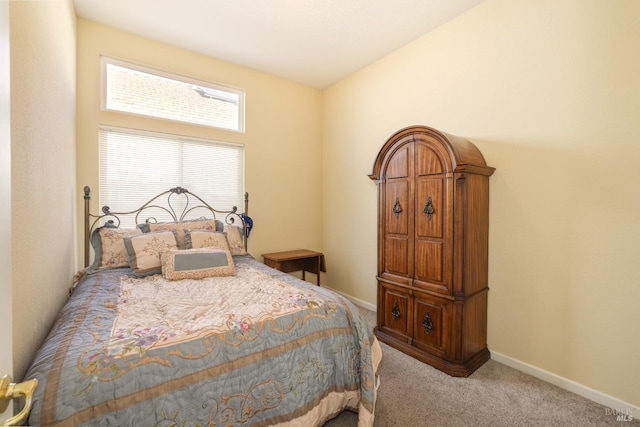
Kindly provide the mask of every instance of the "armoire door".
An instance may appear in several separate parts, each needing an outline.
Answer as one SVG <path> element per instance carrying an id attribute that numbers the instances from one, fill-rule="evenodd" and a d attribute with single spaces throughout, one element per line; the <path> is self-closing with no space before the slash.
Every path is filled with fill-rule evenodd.
<path id="1" fill-rule="evenodd" d="M 415 145 L 415 195 L 414 199 L 415 213 L 415 233 L 414 286 L 443 294 L 450 294 L 452 279 L 452 247 L 451 242 L 452 228 L 452 191 L 451 178 L 447 173 L 446 158 L 431 141 L 418 140 Z"/>
<path id="2" fill-rule="evenodd" d="M 411 178 L 412 168 L 411 160 L 413 148 L 411 142 L 401 146 L 390 155 L 385 172 L 385 181 L 382 185 L 383 222 L 382 239 L 382 266 L 381 276 L 400 283 L 408 284 L 413 274 L 413 199 L 412 195 L 413 187 L 413 182 Z"/>
<path id="3" fill-rule="evenodd" d="M 413 324 L 412 323 L 412 298 L 405 289 L 384 283 L 379 283 L 379 312 L 382 316 L 378 326 L 388 334 L 398 339 L 409 342 L 411 337 Z"/>
<path id="4" fill-rule="evenodd" d="M 453 313 L 451 301 L 416 292 L 414 296 L 413 339 L 413 345 L 425 351 L 443 358 L 447 358 L 451 353 L 451 317 Z"/>

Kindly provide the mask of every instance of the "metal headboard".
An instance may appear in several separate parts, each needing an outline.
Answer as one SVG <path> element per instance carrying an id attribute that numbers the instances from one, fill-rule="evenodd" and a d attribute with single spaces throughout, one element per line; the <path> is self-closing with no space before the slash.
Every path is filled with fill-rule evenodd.
<path id="1" fill-rule="evenodd" d="M 227 224 L 234 224 L 238 221 L 241 226 L 245 249 L 247 245 L 246 225 L 243 218 L 235 206 L 230 210 L 216 210 L 198 196 L 181 187 L 172 188 L 155 196 L 138 208 L 127 212 L 112 212 L 109 206 L 103 206 L 101 210 L 102 214 L 94 215 L 90 211 L 91 190 L 89 186 L 84 186 L 84 264 L 86 268 L 89 264 L 90 235 L 103 218 L 109 223 L 119 226 L 121 217 L 133 215 L 136 224 L 158 222 L 154 216 L 143 217 L 154 210 L 169 214 L 173 221 L 178 222 L 188 219 L 190 213 L 193 214 L 195 210 L 208 212 L 207 216 L 211 214 L 212 219 L 218 219 Z M 183 208 L 176 210 L 171 200 L 177 197 L 182 197 Z M 244 199 L 244 214 L 248 215 L 248 205 L 249 195 L 245 192 Z M 216 218 L 221 215 L 225 218 Z"/>

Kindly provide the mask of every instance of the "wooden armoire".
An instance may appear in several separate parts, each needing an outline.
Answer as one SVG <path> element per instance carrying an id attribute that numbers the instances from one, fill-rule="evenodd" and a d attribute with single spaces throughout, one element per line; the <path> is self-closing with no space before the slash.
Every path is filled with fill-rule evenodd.
<path id="1" fill-rule="evenodd" d="M 387 140 L 376 158 L 370 178 L 378 184 L 378 290 L 376 335 L 381 341 L 450 375 L 467 377 L 491 357 L 486 343 L 487 331 L 489 182 L 489 178 L 495 169 L 487 165 L 480 151 L 470 141 L 424 126 L 413 126 L 398 131 Z"/>

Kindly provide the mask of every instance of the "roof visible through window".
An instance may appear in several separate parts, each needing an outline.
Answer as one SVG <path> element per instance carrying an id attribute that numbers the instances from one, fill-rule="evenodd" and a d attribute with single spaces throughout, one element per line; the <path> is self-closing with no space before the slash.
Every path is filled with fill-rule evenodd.
<path id="1" fill-rule="evenodd" d="M 103 108 L 116 111 L 209 126 L 238 131 L 243 131 L 243 111 L 244 91 L 212 83 L 208 84 L 179 76 L 160 75 L 133 65 L 119 63 L 103 57 L 103 76 L 105 76 L 103 98 Z"/>

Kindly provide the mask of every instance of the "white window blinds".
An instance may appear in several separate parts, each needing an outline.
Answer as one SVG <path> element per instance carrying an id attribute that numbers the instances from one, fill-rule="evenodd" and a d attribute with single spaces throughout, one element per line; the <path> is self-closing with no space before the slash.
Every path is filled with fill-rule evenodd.
<path id="1" fill-rule="evenodd" d="M 154 196 L 173 187 L 180 186 L 199 196 L 213 208 L 221 210 L 230 210 L 234 206 L 238 206 L 238 213 L 243 211 L 244 177 L 244 147 L 240 145 L 173 135 L 110 127 L 99 127 L 99 199 L 100 207 L 107 205 L 114 212 L 130 211 L 138 208 Z M 159 222 L 171 220 L 170 215 L 156 217 Z M 122 223 L 122 227 L 134 227 L 133 218 L 130 224 Z"/>

